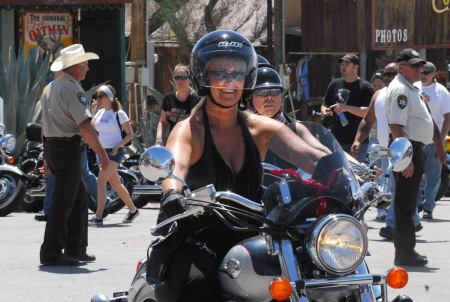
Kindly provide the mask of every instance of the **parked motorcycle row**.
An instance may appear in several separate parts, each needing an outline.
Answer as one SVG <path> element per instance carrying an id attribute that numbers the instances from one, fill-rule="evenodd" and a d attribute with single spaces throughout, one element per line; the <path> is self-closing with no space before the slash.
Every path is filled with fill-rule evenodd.
<path id="1" fill-rule="evenodd" d="M 172 173 L 175 162 L 169 150 L 160 146 L 152 146 L 139 159 L 139 170 L 145 178 L 160 183 L 163 179 L 172 178 L 182 182 L 186 199 L 186 211 L 161 222 L 150 230 L 153 236 L 161 235 L 176 222 L 193 216 L 214 215 L 230 229 L 245 231 L 258 231 L 259 235 L 244 240 L 233 246 L 222 260 L 217 273 L 222 295 L 224 301 L 297 301 L 304 302 L 347 301 L 351 302 L 388 301 L 387 288 L 403 288 L 407 282 L 407 271 L 398 267 L 391 267 L 377 274 L 371 272 L 365 261 L 365 257 L 368 253 L 368 242 L 365 223 L 360 219 L 369 207 L 385 207 L 391 198 L 386 184 L 378 185 L 374 181 L 371 165 L 358 164 L 351 166 L 333 135 L 319 124 L 302 122 L 314 136 L 333 153 L 333 160 L 327 164 L 318 164 L 313 176 L 306 176 L 290 162 L 274 164 L 270 162 L 263 163 L 265 184 L 271 181 L 264 193 L 263 202 L 250 200 L 230 192 L 217 192 L 212 184 L 191 192 L 187 184 Z M 140 260 L 128 291 L 114 293 L 112 298 L 100 293 L 96 294 L 90 299 L 94 302 L 109 301 L 161 302 L 174 300 L 163 280 L 157 280 L 147 273 L 148 258 Z M 412 146 L 407 139 L 398 139 L 388 149 L 375 144 L 369 149 L 370 163 L 382 158 L 388 158 L 390 164 L 387 170 L 402 171 L 409 163 L 412 156 Z M 394 301 L 412 302 L 411 298 L 400 294 Z M 269 142 L 269 149 L 275 153 L 281 148 L 270 149 L 274 146 Z M 143 256 L 152 254 L 144 246 Z M 281 142 L 275 135 L 271 142 Z M 317 214 L 320 206 L 321 214 Z"/>
<path id="2" fill-rule="evenodd" d="M 4 128 L 0 128 L 0 158 L 1 162 L 0 167 L 0 217 L 5 216 L 16 210 L 20 210 L 28 212 L 38 212 L 42 210 L 46 192 L 45 180 L 43 175 L 40 170 L 43 166 L 43 146 L 41 138 L 41 127 L 39 124 L 29 123 L 26 128 L 26 142 L 18 158 L 14 160 L 10 155 L 15 148 L 15 136 L 5 133 Z M 159 202 L 162 193 L 161 186 L 149 181 L 140 174 L 138 167 L 138 162 L 140 155 L 138 154 L 129 157 L 118 169 L 120 179 L 130 194 L 137 208 L 141 208 L 149 202 L 155 201 Z M 116 192 L 108 186 L 108 196 L 111 202 L 109 208 L 109 213 L 114 213 L 122 209 L 125 205 Z M 98 175 L 99 168 L 95 154 L 92 149 L 88 148 L 87 153 L 89 168 L 94 175 Z M 95 197 L 90 197 L 89 209 L 95 213 L 96 207 Z"/>

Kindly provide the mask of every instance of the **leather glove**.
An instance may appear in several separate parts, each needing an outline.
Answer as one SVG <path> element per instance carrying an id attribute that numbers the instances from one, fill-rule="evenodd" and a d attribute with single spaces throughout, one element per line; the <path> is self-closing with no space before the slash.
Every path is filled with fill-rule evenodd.
<path id="1" fill-rule="evenodd" d="M 158 219 L 160 221 L 164 220 L 176 215 L 184 212 L 185 200 L 186 196 L 182 194 L 180 190 L 176 189 L 171 189 L 165 192 L 164 191 L 161 201 L 161 206 L 160 213 Z"/>

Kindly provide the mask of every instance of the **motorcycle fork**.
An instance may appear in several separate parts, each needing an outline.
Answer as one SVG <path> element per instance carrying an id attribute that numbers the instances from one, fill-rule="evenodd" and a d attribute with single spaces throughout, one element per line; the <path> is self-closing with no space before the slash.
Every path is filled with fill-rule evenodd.
<path id="1" fill-rule="evenodd" d="M 279 261 L 281 266 L 282 274 L 287 280 L 301 280 L 299 266 L 295 255 L 291 241 L 287 239 L 275 240 L 272 237 L 273 247 L 273 252 L 278 255 Z M 307 302 L 309 301 L 303 289 L 294 289 L 292 294 L 289 299 L 292 302 Z"/>
<path id="2" fill-rule="evenodd" d="M 273 249 L 273 253 L 278 256 L 282 272 L 282 276 L 288 280 L 301 280 L 301 276 L 300 267 L 296 258 L 291 241 L 287 239 L 274 240 L 274 238 L 270 238 L 269 242 L 272 241 Z M 376 302 L 375 292 L 374 294 L 373 284 L 362 284 L 359 299 L 362 302 Z M 290 302 L 310 302 L 306 295 L 305 288 L 295 288 L 289 299 Z M 364 261 L 357 267 L 358 274 L 365 275 L 370 274 Z M 381 285 L 381 292 L 382 302 L 387 302 L 387 286 L 384 281 Z"/>

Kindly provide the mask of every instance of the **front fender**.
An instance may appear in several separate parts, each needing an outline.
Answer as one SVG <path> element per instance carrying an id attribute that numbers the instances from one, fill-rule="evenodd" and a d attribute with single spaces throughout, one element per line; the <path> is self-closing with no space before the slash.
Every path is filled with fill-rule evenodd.
<path id="1" fill-rule="evenodd" d="M 138 179 L 136 175 L 130 170 L 124 166 L 119 166 L 118 168 L 118 172 L 121 173 L 123 173 L 128 175 L 133 178 L 135 184 L 138 180 Z"/>
<path id="2" fill-rule="evenodd" d="M 4 165 L 0 165 L 0 173 L 4 172 L 3 171 L 7 172 L 11 172 L 16 174 L 26 179 L 24 172 L 22 170 L 15 166 L 7 164 L 2 164 Z"/>

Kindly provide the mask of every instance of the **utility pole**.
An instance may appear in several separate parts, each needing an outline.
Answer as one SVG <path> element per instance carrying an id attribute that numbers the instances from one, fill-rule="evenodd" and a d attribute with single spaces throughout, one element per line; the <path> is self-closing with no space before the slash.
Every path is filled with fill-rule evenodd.
<path id="1" fill-rule="evenodd" d="M 128 113 L 129 117 L 134 119 L 137 123 L 139 121 L 140 112 L 139 107 L 142 107 L 142 102 L 146 100 L 146 91 L 142 91 L 138 85 L 139 81 L 139 71 L 142 71 L 141 67 L 145 64 L 146 58 L 146 27 L 148 24 L 145 19 L 146 17 L 146 0 L 133 0 L 132 5 L 132 10 L 131 15 L 132 19 L 131 24 L 131 30 L 129 42 L 130 46 L 130 60 L 132 63 L 127 66 L 128 72 L 133 80 L 128 82 L 127 89 Z"/>
<path id="2" fill-rule="evenodd" d="M 145 60 L 146 58 L 146 38 L 145 36 L 146 32 L 145 27 L 147 23 L 145 19 L 146 16 L 145 11 L 147 9 L 146 4 L 146 0 L 133 0 L 132 7 L 132 18 L 130 40 L 130 61 Z"/>

